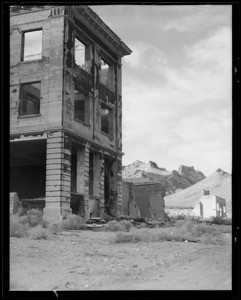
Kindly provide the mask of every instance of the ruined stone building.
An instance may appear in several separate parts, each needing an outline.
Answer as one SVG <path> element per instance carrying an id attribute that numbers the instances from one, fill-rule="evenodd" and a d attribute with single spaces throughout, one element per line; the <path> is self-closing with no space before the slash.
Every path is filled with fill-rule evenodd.
<path id="1" fill-rule="evenodd" d="M 122 212 L 122 106 L 121 83 L 121 58 L 132 53 L 128 46 L 87 6 L 12 6 L 10 14 L 10 192 L 17 192 L 20 200 L 34 204 L 38 202 L 43 204 L 44 215 L 47 219 L 56 220 L 60 219 L 69 212 L 82 216 L 84 222 L 92 216 L 102 216 L 103 211 L 116 215 Z"/>

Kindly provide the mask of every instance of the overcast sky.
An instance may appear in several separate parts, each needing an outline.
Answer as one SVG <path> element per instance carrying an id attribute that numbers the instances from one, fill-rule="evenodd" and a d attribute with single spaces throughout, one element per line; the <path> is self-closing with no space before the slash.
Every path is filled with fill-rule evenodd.
<path id="1" fill-rule="evenodd" d="M 129 164 L 137 160 L 147 162 L 151 160 L 156 162 L 159 167 L 164 167 L 168 170 L 178 169 L 181 164 L 194 167 L 208 176 L 220 168 L 231 173 L 232 150 L 231 146 L 232 138 L 232 62 L 231 49 L 232 45 L 231 6 L 227 5 L 191 5 L 187 6 L 157 5 L 153 6 L 135 5 L 102 5 L 100 6 L 90 6 L 100 17 L 133 51 L 131 55 L 123 58 L 122 74 L 123 118 L 123 165 Z"/>

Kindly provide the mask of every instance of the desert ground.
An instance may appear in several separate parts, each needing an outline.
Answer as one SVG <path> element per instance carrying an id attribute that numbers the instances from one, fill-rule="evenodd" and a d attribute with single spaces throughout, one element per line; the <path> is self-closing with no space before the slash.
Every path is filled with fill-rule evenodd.
<path id="1" fill-rule="evenodd" d="M 211 225 L 217 227 L 221 232 L 219 239 L 209 239 L 192 242 L 163 241 L 153 242 L 115 243 L 116 232 L 112 232 L 84 230 L 65 230 L 56 234 L 51 234 L 47 239 L 37 240 L 26 237 L 19 238 L 15 237 L 10 237 L 10 289 L 15 290 L 123 290 L 231 290 L 231 225 Z M 136 229 L 143 230 L 150 233 L 167 230 L 166 228 Z"/>

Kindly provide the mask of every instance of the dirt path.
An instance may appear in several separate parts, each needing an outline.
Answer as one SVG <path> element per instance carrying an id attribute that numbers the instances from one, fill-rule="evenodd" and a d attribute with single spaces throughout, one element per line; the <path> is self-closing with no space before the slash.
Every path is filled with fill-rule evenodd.
<path id="1" fill-rule="evenodd" d="M 195 289 L 226 290 L 231 289 L 231 237 L 224 235 L 224 241 L 223 245 L 217 244 L 170 242 L 134 243 L 116 244 L 112 242 L 115 233 L 83 231 L 79 232 L 64 232 L 60 235 L 53 235 L 49 239 L 39 241 L 26 238 L 10 238 L 10 271 L 11 285 L 12 289 L 33 290 L 96 290 L 151 289 L 178 290 L 182 289 L 189 290 Z"/>

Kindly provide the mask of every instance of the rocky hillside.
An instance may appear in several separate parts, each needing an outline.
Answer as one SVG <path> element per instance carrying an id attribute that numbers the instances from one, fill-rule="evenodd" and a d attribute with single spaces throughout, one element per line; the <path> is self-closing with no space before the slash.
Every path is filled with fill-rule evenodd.
<path id="1" fill-rule="evenodd" d="M 202 180 L 206 177 L 201 171 L 195 170 L 193 166 L 189 167 L 181 165 L 178 170 L 168 171 L 164 168 L 160 168 L 155 162 L 149 161 L 149 163 L 145 163 L 138 160 L 133 163 L 122 168 L 122 176 L 124 181 L 130 181 L 135 183 L 150 182 L 158 182 L 162 184 L 163 195 L 169 195 L 181 190 L 185 189 Z"/>
<path id="2" fill-rule="evenodd" d="M 196 203 L 201 196 L 203 189 L 211 191 L 209 193 L 220 197 L 226 199 L 227 205 L 227 210 L 229 215 L 231 215 L 231 200 L 232 196 L 231 189 L 231 175 L 228 173 L 220 169 L 218 169 L 215 173 L 193 185 L 181 191 L 176 192 L 175 194 L 169 195 L 164 198 L 165 202 L 165 208 L 193 208 Z"/>

